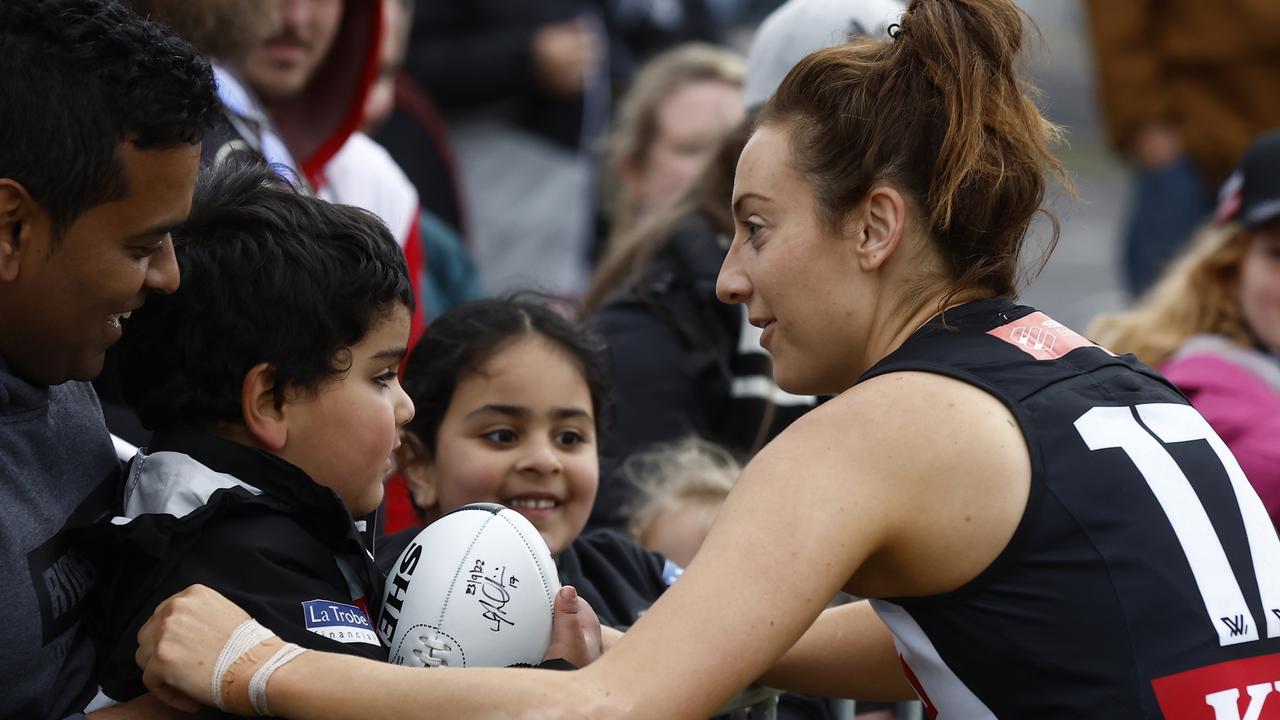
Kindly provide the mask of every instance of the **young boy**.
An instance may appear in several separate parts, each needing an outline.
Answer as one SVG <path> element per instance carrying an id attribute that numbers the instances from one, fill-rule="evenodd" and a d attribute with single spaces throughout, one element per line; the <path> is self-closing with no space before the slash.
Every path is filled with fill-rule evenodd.
<path id="1" fill-rule="evenodd" d="M 303 647 L 387 659 L 374 631 L 383 583 L 363 540 L 364 523 L 353 521 L 378 507 L 400 427 L 413 416 L 413 404 L 399 386 L 397 371 L 406 349 L 414 300 L 401 251 L 385 227 L 370 213 L 304 196 L 285 184 L 267 166 L 220 167 L 200 182 L 190 218 L 174 235 L 184 280 L 176 293 L 156 298 L 132 316 L 121 349 L 124 393 L 155 439 L 131 461 L 117 518 L 90 537 L 98 552 L 120 559 L 101 582 L 96 626 L 104 661 L 103 690 L 111 699 L 124 700 L 144 692 L 134 658 L 137 631 L 160 601 L 196 582 L 210 586 L 227 595 L 278 636 Z"/>

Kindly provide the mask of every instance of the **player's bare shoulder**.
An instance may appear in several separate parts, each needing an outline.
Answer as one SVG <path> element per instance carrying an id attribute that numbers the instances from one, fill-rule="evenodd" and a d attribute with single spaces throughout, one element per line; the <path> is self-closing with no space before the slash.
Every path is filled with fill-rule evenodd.
<path id="1" fill-rule="evenodd" d="M 861 492 L 872 494 L 885 526 L 883 543 L 851 583 L 864 597 L 935 593 L 956 588 L 983 571 L 1007 544 L 1023 514 L 1030 489 L 1031 465 L 1024 435 L 1011 411 L 999 399 L 978 387 L 957 379 L 928 372 L 897 372 L 872 378 L 837 396 L 803 419 L 811 424 L 806 432 L 821 439 L 861 483 Z"/>

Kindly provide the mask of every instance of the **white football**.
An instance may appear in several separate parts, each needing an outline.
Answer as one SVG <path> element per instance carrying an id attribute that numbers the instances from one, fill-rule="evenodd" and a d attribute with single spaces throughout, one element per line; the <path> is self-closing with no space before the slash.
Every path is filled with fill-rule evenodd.
<path id="1" fill-rule="evenodd" d="M 420 667 L 503 667 L 519 663 L 538 664 L 542 659 L 550 643 L 554 598 L 560 587 L 556 568 L 542 536 L 524 516 L 499 504 L 479 503 L 463 506 L 424 528 L 402 553 L 387 579 L 378 631 L 390 650 L 389 663 Z"/>

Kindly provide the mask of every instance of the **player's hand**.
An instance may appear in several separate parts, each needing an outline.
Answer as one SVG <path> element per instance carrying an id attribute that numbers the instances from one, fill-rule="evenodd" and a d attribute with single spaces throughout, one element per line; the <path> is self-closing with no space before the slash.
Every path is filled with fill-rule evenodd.
<path id="1" fill-rule="evenodd" d="M 555 596 L 551 643 L 543 659 L 562 659 L 579 668 L 584 667 L 599 657 L 602 652 L 601 627 L 598 617 L 588 603 L 577 595 L 576 589 L 571 586 L 564 586 Z"/>
<path id="2" fill-rule="evenodd" d="M 248 614 L 216 591 L 201 585 L 193 585 L 163 602 L 139 631 L 135 660 L 143 672 L 143 684 L 160 699 L 171 706 L 189 712 L 196 712 L 203 705 L 212 705 L 211 682 L 215 661 L 234 629 L 250 618 Z"/>

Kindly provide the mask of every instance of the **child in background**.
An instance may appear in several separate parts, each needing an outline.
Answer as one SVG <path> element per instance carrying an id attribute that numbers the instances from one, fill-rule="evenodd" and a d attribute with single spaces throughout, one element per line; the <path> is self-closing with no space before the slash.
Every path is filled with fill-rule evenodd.
<path id="1" fill-rule="evenodd" d="M 378 508 L 401 426 L 413 416 L 413 405 L 398 383 L 397 370 L 406 352 L 414 300 L 404 260 L 388 230 L 370 213 L 301 195 L 264 165 L 238 168 L 224 163 L 198 186 L 191 216 L 174 234 L 183 283 L 175 293 L 154 297 L 131 317 L 120 351 L 124 394 L 155 437 L 132 461 L 115 523 L 94 528 L 91 543 L 115 565 L 99 580 L 98 633 L 105 695 L 123 701 L 144 692 L 134 657 L 138 629 L 162 600 L 196 582 L 211 586 L 235 601 L 272 632 L 302 647 L 386 660 L 387 651 L 374 632 L 383 581 L 366 548 L 360 517 Z"/>
<path id="2" fill-rule="evenodd" d="M 537 301 L 515 298 L 477 300 L 451 308 L 435 321 L 414 350 L 405 369 L 405 387 L 418 409 L 415 418 L 405 429 L 397 456 L 416 504 L 428 522 L 460 506 L 475 502 L 497 502 L 520 512 L 540 531 L 557 563 L 561 582 L 573 585 L 596 612 L 602 624 L 618 628 L 629 627 L 680 574 L 681 568 L 614 531 L 583 533 L 598 487 L 597 436 L 608 393 L 598 355 L 599 345 L 584 329 Z M 380 562 L 391 563 L 418 530 L 411 529 L 388 539 L 379 550 Z"/>
<path id="3" fill-rule="evenodd" d="M 619 469 L 619 480 L 632 483 L 640 492 L 640 501 L 632 512 L 628 529 L 631 536 L 645 548 L 661 554 L 685 568 L 692 561 L 742 470 L 740 462 L 726 448 L 691 435 L 678 441 L 660 444 L 628 457 Z M 818 719 L 839 716 L 822 698 L 786 693 L 780 698 L 779 717 Z M 896 717 L 892 704 L 857 702 L 858 720 L 891 720 Z M 832 603 L 842 604 L 852 599 L 843 594 Z"/>
<path id="4" fill-rule="evenodd" d="M 689 566 L 741 471 L 741 465 L 726 449 L 695 436 L 689 436 L 679 441 L 660 445 L 629 457 L 620 468 L 620 478 L 634 484 L 642 493 L 641 502 L 633 512 L 629 528 L 631 536 L 642 545 L 669 558 L 682 566 Z"/>

